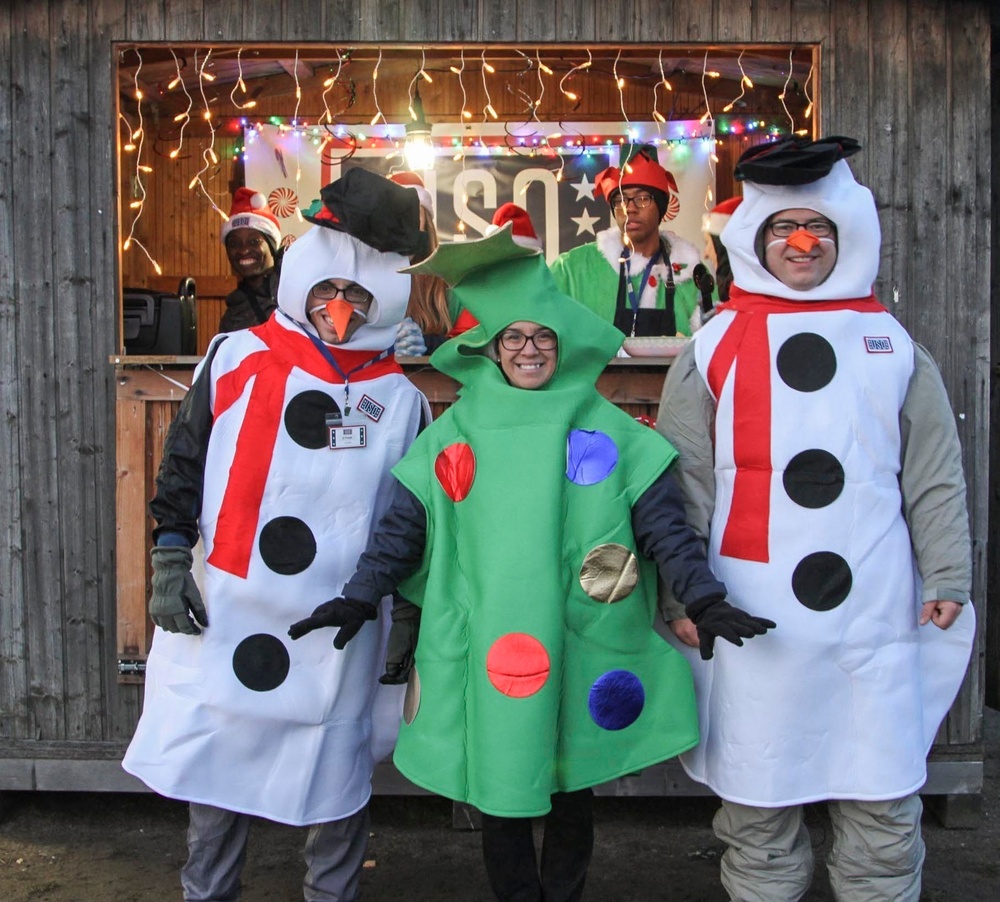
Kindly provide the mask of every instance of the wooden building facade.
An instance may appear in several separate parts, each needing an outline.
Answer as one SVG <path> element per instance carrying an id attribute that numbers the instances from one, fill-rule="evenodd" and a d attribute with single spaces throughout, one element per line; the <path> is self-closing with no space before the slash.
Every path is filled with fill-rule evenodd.
<path id="1" fill-rule="evenodd" d="M 120 153 L 123 140 L 135 130 L 134 107 L 121 97 L 120 78 L 137 46 L 151 61 L 171 47 L 218 48 L 266 47 L 268 57 L 296 60 L 280 91 L 261 93 L 260 112 L 288 113 L 289 77 L 296 78 L 298 56 L 319 45 L 417 55 L 426 48 L 512 48 L 526 59 L 544 59 L 550 46 L 583 59 L 590 48 L 617 46 L 723 54 L 777 47 L 815 63 L 812 132 L 856 136 L 866 149 L 851 164 L 878 201 L 884 238 L 877 294 L 939 363 L 955 410 L 965 456 L 974 547 L 974 596 L 982 629 L 967 679 L 934 749 L 930 792 L 975 795 L 982 780 L 981 714 L 988 681 L 997 686 L 998 624 L 988 593 L 991 479 L 991 265 L 991 70 L 991 3 L 977 0 L 704 0 L 604 4 L 586 0 L 477 0 L 390 2 L 383 0 L 12 0 L 0 9 L 0 524 L 0 789 L 135 789 L 117 766 L 141 710 L 141 681 L 120 675 L 121 637 L 139 615 L 118 605 L 124 581 L 132 599 L 145 597 L 145 522 L 118 514 L 141 505 L 158 452 L 148 435 L 161 434 L 177 401 L 163 376 L 114 364 L 122 349 L 121 286 L 175 287 L 177 276 L 197 272 L 204 297 L 201 320 L 217 317 L 228 274 L 218 237 L 219 220 L 189 192 L 191 171 L 179 166 L 167 180 L 155 167 L 144 188 L 185 197 L 167 213 L 149 212 L 135 237 L 163 256 L 159 276 L 142 255 L 121 249 L 133 221 L 134 161 Z M 590 96 L 593 116 L 642 114 L 646 101 L 627 111 L 621 91 Z M 424 99 L 436 115 L 457 115 L 453 96 L 427 86 Z M 718 197 L 726 196 L 725 175 L 742 146 L 732 139 L 720 152 Z M 215 191 L 239 179 L 238 166 L 220 165 Z M 676 88 L 697 98 L 703 68 Z M 358 123 L 372 86 L 358 79 Z M 235 138 L 221 135 L 219 148 L 227 161 Z M 317 96 L 306 96 L 306 108 L 317 113 Z M 773 105 L 780 89 L 762 90 Z"/>

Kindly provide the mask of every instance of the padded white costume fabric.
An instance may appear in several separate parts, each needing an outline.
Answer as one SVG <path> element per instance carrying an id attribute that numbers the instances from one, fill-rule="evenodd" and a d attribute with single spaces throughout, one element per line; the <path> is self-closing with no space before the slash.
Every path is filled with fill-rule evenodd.
<path id="1" fill-rule="evenodd" d="M 879 233 L 874 201 L 841 160 L 827 178 L 797 188 L 745 185 L 745 199 L 724 231 L 737 286 L 748 292 L 800 301 L 801 312 L 771 312 L 766 319 L 771 420 L 753 427 L 735 402 L 734 382 L 739 356 L 715 396 L 716 496 L 708 557 L 715 574 L 727 584 L 732 604 L 777 622 L 778 628 L 740 648 L 716 642 L 714 659 L 705 662 L 685 647 L 695 675 L 702 743 L 681 758 L 688 773 L 727 800 L 757 806 L 783 806 L 831 798 L 877 800 L 897 798 L 917 790 L 926 781 L 926 754 L 964 676 L 975 632 L 975 616 L 970 604 L 949 631 L 918 625 L 922 589 L 901 507 L 899 415 L 913 369 L 913 340 L 888 312 L 841 309 L 815 302 L 869 297 L 878 264 Z M 789 290 L 762 267 L 753 248 L 759 226 L 770 214 L 788 208 L 812 208 L 837 222 L 840 239 L 838 263 L 827 281 L 807 293 Z M 746 432 L 770 429 L 770 482 L 766 553 L 756 561 L 722 554 L 721 546 L 732 508 L 735 475 L 734 422 Z M 741 314 L 719 312 L 694 338 L 696 365 L 707 385 L 714 352 Z M 830 480 L 816 489 L 815 467 L 820 466 Z M 808 480 L 797 480 L 804 466 Z"/>
<path id="2" fill-rule="evenodd" d="M 286 635 L 289 625 L 341 591 L 389 499 L 393 467 L 415 437 L 426 401 L 390 359 L 391 371 L 371 367 L 350 376 L 351 403 L 356 406 L 365 394 L 383 410 L 376 421 L 365 417 L 368 447 L 333 451 L 324 444 L 326 414 L 343 410 L 345 386 L 303 332 L 305 301 L 311 286 L 328 277 L 351 277 L 377 294 L 371 325 L 361 326 L 346 351 L 390 349 L 409 294 L 409 277 L 394 271 L 408 262 L 395 254 L 380 254 L 344 234 L 315 227 L 291 246 L 285 257 L 279 292 L 281 308 L 269 325 L 228 335 L 218 348 L 211 369 L 213 424 L 205 469 L 203 505 L 199 525 L 206 552 L 205 596 L 210 626 L 198 637 L 156 631 L 148 662 L 144 712 L 122 766 L 161 794 L 300 826 L 347 817 L 367 804 L 373 764 L 391 752 L 401 715 L 403 687 L 380 687 L 389 606 L 341 652 L 332 648 L 333 630 L 319 630 L 293 643 Z M 241 442 L 268 454 L 258 428 L 261 408 L 270 412 L 276 433 L 258 509 L 238 507 L 245 517 L 236 538 L 253 544 L 245 577 L 218 564 L 217 532 L 226 492 L 241 492 L 247 468 L 232 466 Z M 296 352 L 265 400 L 255 394 L 279 348 Z M 239 373 L 253 363 L 256 373 L 241 381 Z"/>

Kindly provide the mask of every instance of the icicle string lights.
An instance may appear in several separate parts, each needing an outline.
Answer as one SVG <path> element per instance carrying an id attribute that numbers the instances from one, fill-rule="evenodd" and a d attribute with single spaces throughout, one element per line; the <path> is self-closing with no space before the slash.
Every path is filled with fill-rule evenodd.
<path id="1" fill-rule="evenodd" d="M 612 57 L 600 61 L 599 86 L 603 88 L 609 75 L 606 65 L 614 59 L 613 74 L 618 96 L 618 113 L 624 121 L 626 134 L 606 140 L 607 132 L 602 133 L 599 140 L 575 130 L 574 123 L 554 123 L 565 115 L 544 107 L 559 107 L 563 101 L 553 102 L 544 76 L 556 76 L 559 92 L 579 110 L 581 104 L 580 97 L 591 82 L 575 77 L 595 66 L 593 52 L 588 47 L 586 61 L 573 64 L 562 52 L 557 55 L 558 64 L 546 64 L 538 47 L 533 53 L 517 52 L 525 65 L 517 75 L 523 77 L 519 88 L 517 82 L 507 86 L 511 93 L 523 100 L 529 112 L 529 121 L 540 124 L 535 135 L 505 127 L 505 138 L 491 132 L 485 127 L 502 116 L 492 102 L 491 92 L 497 92 L 496 72 L 511 71 L 509 52 L 502 55 L 505 65 L 491 64 L 485 48 L 480 51 L 482 86 L 485 102 L 482 109 L 483 128 L 472 125 L 447 137 L 443 136 L 435 141 L 439 153 L 446 153 L 465 168 L 467 158 L 488 155 L 536 155 L 559 161 L 552 168 L 557 180 L 564 174 L 565 157 L 594 152 L 595 145 L 622 144 L 639 140 L 656 145 L 664 145 L 671 149 L 684 142 L 706 139 L 703 132 L 677 135 L 673 127 L 674 105 L 664 101 L 666 91 L 673 91 L 669 49 L 665 66 L 663 49 L 657 50 L 656 66 L 649 65 L 650 72 L 633 79 L 629 70 L 623 70 L 622 58 L 627 51 L 621 49 Z M 255 79 L 261 77 L 241 60 L 245 47 L 228 51 L 228 63 L 232 68 L 221 97 L 212 96 L 211 83 L 220 72 L 220 51 L 211 48 L 194 51 L 193 68 L 189 68 L 191 48 L 185 48 L 179 59 L 174 48 L 168 47 L 173 60 L 169 78 L 164 78 L 161 90 L 183 92 L 188 104 L 173 107 L 177 112 L 166 117 L 168 122 L 173 115 L 174 137 L 162 139 L 171 143 L 161 152 L 176 160 L 184 151 L 192 133 L 187 130 L 196 115 L 203 120 L 206 130 L 200 143 L 208 145 L 195 151 L 201 155 L 200 168 L 190 184 L 191 190 L 206 198 L 214 211 L 223 219 L 228 218 L 212 198 L 209 174 L 215 179 L 220 156 L 216 153 L 222 127 L 238 129 L 237 117 L 224 115 L 225 105 L 242 114 L 257 105 L 248 84 L 250 72 Z M 336 51 L 336 68 L 331 55 L 320 98 L 319 78 L 314 94 L 307 94 L 300 70 L 302 51 L 295 50 L 295 104 L 292 119 L 274 116 L 269 119 L 293 135 L 309 141 L 320 156 L 331 142 L 344 141 L 352 153 L 357 149 L 366 148 L 389 152 L 401 145 L 402 123 L 390 126 L 380 102 L 386 94 L 382 51 L 379 47 L 377 60 L 371 73 L 372 92 L 369 104 L 373 100 L 376 113 L 371 125 L 384 124 L 384 138 L 380 130 L 377 136 L 346 132 L 343 123 L 334 131 L 334 121 L 354 103 L 353 91 L 341 110 L 330 97 L 330 93 L 338 84 L 345 86 L 342 75 L 352 51 Z M 738 58 L 735 52 L 722 54 L 728 65 L 739 67 L 739 92 L 724 109 L 724 98 L 710 97 L 707 80 L 720 74 L 710 70 L 709 52 L 704 55 L 701 77 L 701 92 L 705 105 L 701 122 L 722 136 L 729 134 L 742 135 L 748 141 L 750 133 L 788 134 L 784 123 L 769 115 L 762 118 L 739 115 L 714 117 L 712 110 L 724 113 L 733 109 L 733 104 L 753 91 L 756 74 L 743 60 L 750 57 L 751 50 L 740 50 Z M 807 65 L 806 57 L 790 50 L 788 71 L 780 97 L 786 121 L 794 127 L 797 120 L 809 119 L 813 111 L 816 86 L 814 64 L 810 65 L 803 85 L 805 97 L 793 95 L 793 64 L 797 63 L 800 71 Z M 475 118 L 476 99 L 463 80 L 467 66 L 464 56 L 464 49 L 460 48 L 460 59 L 444 65 L 459 80 L 457 93 L 452 85 L 453 96 L 461 92 L 461 104 L 453 103 L 454 118 L 463 124 Z M 141 214 L 146 203 L 147 174 L 152 170 L 136 157 L 136 193 L 130 208 Z M 421 49 L 420 67 L 407 86 L 409 118 L 413 119 L 413 94 L 419 80 L 433 82 L 435 73 L 427 68 L 428 51 Z M 635 102 L 641 91 L 652 90 L 651 122 L 643 125 L 629 121 L 630 115 L 635 115 Z M 123 116 L 122 127 L 128 129 L 128 136 L 123 136 L 122 153 L 134 152 L 142 146 L 142 123 L 133 128 Z M 328 128 L 306 133 L 310 125 L 299 116 L 302 110 L 309 112 L 314 108 L 321 111 L 314 123 Z M 192 114 L 195 101 L 191 80 L 191 72 L 197 74 L 199 114 Z M 685 95 L 679 101 L 686 115 L 691 108 L 691 99 Z M 149 122 L 148 98 L 142 98 L 141 115 Z M 295 168 L 295 181 L 303 179 L 303 169 L 298 164 Z M 126 241 L 136 243 L 134 222 Z M 718 164 L 714 143 L 709 158 L 712 164 Z M 252 132 L 253 127 L 245 118 L 241 124 Z M 140 93 L 137 68 L 135 76 L 135 90 Z M 536 88 L 532 88 L 530 69 L 535 69 L 534 77 Z M 628 81 L 629 97 L 624 96 Z M 151 145 L 144 148 L 147 157 Z M 401 79 L 400 90 L 407 80 Z M 237 144 L 236 154 L 242 150 Z"/>
<path id="2" fill-rule="evenodd" d="M 483 110 L 483 122 L 487 121 L 487 114 L 495 120 L 499 117 L 492 104 L 491 96 L 489 90 L 486 77 L 487 73 L 495 73 L 495 67 L 486 61 L 484 48 L 481 55 L 481 68 L 483 88 L 486 98 L 486 103 Z"/>
<path id="3" fill-rule="evenodd" d="M 190 114 L 194 102 L 183 79 L 180 63 L 172 48 L 170 53 L 173 57 L 176 69 L 176 77 L 168 86 L 168 90 L 179 85 L 183 91 L 188 102 L 186 110 L 174 117 L 174 122 L 180 122 L 180 127 L 177 146 L 170 151 L 168 156 L 172 159 L 176 159 L 182 150 L 184 141 L 184 132 L 190 121 Z"/>
<path id="4" fill-rule="evenodd" d="M 785 99 L 787 90 L 792 77 L 793 69 L 793 54 L 791 50 L 789 52 L 789 69 L 781 92 L 778 96 L 786 115 L 789 119 L 790 129 L 794 134 L 795 131 L 795 124 L 794 119 L 788 108 Z"/>
<path id="5" fill-rule="evenodd" d="M 662 54 L 662 48 L 658 54 L 658 63 L 660 74 L 660 81 L 654 85 L 653 92 L 653 105 L 652 114 L 653 120 L 657 122 L 657 131 L 660 132 L 659 124 L 667 122 L 665 118 L 658 110 L 657 105 L 658 104 L 657 95 L 658 89 L 662 86 L 668 91 L 672 91 L 672 87 L 665 75 L 663 67 Z"/>
<path id="6" fill-rule="evenodd" d="M 134 185 L 138 196 L 129 204 L 129 208 L 135 210 L 135 214 L 130 225 L 129 233 L 122 245 L 122 251 L 127 252 L 133 245 L 139 248 L 149 261 L 158 275 L 162 275 L 162 269 L 140 240 L 135 237 L 136 227 L 142 215 L 147 192 L 143 175 L 153 172 L 151 167 L 142 164 L 142 153 L 145 137 L 142 103 L 144 96 L 139 84 L 139 77 L 142 67 L 142 59 L 140 54 L 139 62 L 133 77 L 134 96 L 136 101 L 137 125 L 133 130 L 126 117 L 120 117 L 129 130 L 128 142 L 123 149 L 131 145 L 135 154 L 135 164 Z"/>
<path id="7" fill-rule="evenodd" d="M 203 165 L 192 179 L 188 186 L 189 190 L 197 189 L 205 196 L 212 208 L 224 221 L 228 221 L 229 217 L 216 203 L 208 191 L 202 178 L 211 166 L 219 164 L 219 158 L 215 151 L 216 130 L 212 119 L 213 115 L 210 104 L 205 91 L 205 81 L 214 81 L 214 75 L 205 71 L 212 53 L 211 47 L 206 54 L 199 68 L 197 49 L 194 54 L 194 67 L 198 76 L 199 90 L 204 108 L 201 116 L 208 126 L 210 133 L 210 143 L 202 152 Z"/>
<path id="8" fill-rule="evenodd" d="M 338 81 L 342 70 L 344 58 L 338 50 L 337 55 L 337 71 L 333 76 L 326 79 L 323 84 L 324 88 L 321 99 L 324 107 L 324 111 L 319 120 L 321 124 L 325 121 L 328 124 L 333 124 L 333 117 L 327 99 L 329 93 Z"/>
<path id="9" fill-rule="evenodd" d="M 252 109 L 257 106 L 257 101 L 253 99 L 247 99 L 243 102 L 238 101 L 235 96 L 237 90 L 241 91 L 245 98 L 247 92 L 247 88 L 243 76 L 241 56 L 243 48 L 238 49 L 236 61 L 238 69 L 238 77 L 230 93 L 230 100 L 237 109 L 242 110 Z"/>
<path id="10" fill-rule="evenodd" d="M 377 90 L 378 86 L 377 82 L 379 69 L 382 61 L 382 50 L 380 46 L 378 53 L 378 58 L 373 69 L 372 80 L 372 89 L 373 101 L 377 111 L 370 121 L 370 126 L 375 126 L 380 118 L 386 125 L 386 131 L 387 137 L 389 132 L 388 127 L 388 123 L 383 113 L 379 102 Z"/>

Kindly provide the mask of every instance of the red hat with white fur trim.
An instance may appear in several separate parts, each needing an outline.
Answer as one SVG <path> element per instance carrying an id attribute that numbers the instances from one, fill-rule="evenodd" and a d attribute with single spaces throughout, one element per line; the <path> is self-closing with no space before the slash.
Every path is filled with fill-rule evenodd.
<path id="1" fill-rule="evenodd" d="M 721 202 L 717 205 L 703 217 L 702 231 L 708 235 L 721 235 L 722 231 L 736 209 L 743 200 L 742 196 L 737 196 Z"/>
<path id="2" fill-rule="evenodd" d="M 221 239 L 224 244 L 229 233 L 238 228 L 250 228 L 261 232 L 271 240 L 275 249 L 281 244 L 281 230 L 277 219 L 271 211 L 263 194 L 246 187 L 237 188 L 233 196 L 233 201 L 228 221 L 223 224 L 221 231 Z"/>
<path id="3" fill-rule="evenodd" d="M 423 181 L 417 173 L 412 171 L 400 171 L 390 175 L 389 179 L 398 184 L 416 191 L 421 206 L 433 214 L 433 203 L 431 195 L 425 186 Z"/>
<path id="4" fill-rule="evenodd" d="M 492 219 L 492 224 L 485 229 L 484 236 L 492 235 L 509 222 L 512 222 L 512 240 L 520 246 L 541 251 L 542 243 L 535 231 L 529 215 L 525 209 L 511 202 L 507 202 L 497 209 Z"/>

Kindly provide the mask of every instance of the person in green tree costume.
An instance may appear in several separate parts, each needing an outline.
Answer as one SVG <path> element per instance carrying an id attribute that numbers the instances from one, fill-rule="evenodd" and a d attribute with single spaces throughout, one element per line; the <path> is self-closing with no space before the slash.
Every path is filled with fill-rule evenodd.
<path id="1" fill-rule="evenodd" d="M 424 431 L 393 471 L 399 483 L 393 503 L 340 596 L 290 628 L 293 639 L 323 625 L 341 627 L 333 643 L 341 648 L 376 611 L 379 600 L 396 589 L 413 604 L 397 599 L 385 681 L 410 680 L 394 763 L 415 784 L 483 811 L 484 858 L 492 887 L 501 900 L 579 900 L 592 848 L 591 787 L 672 757 L 699 742 L 690 667 L 653 629 L 657 565 L 701 631 L 703 653 L 710 656 L 715 635 L 737 643 L 774 626 L 727 604 L 725 587 L 709 572 L 701 543 L 686 524 L 679 493 L 668 470 L 677 453 L 663 438 L 600 396 L 595 381 L 622 341 L 621 332 L 558 291 L 539 251 L 513 243 L 510 224 L 486 239 L 441 247 L 413 270 L 441 275 L 480 324 L 437 349 L 430 363 L 462 384 L 458 401 Z M 535 860 L 530 817 L 547 815 L 540 876 Z"/>

